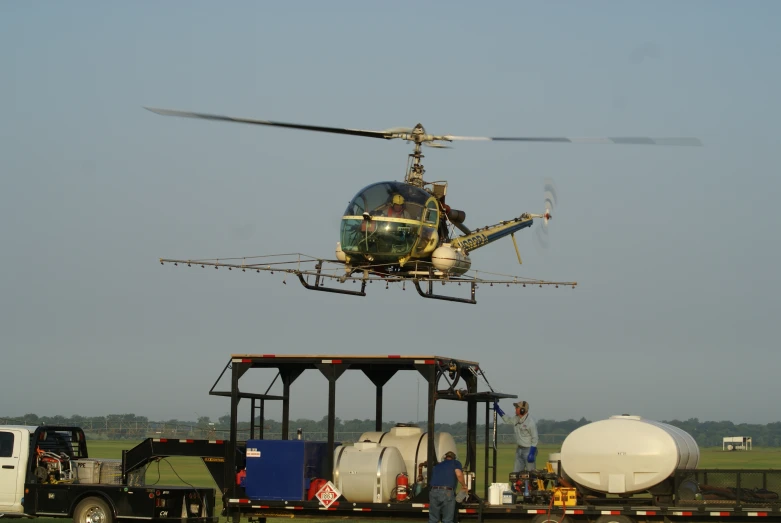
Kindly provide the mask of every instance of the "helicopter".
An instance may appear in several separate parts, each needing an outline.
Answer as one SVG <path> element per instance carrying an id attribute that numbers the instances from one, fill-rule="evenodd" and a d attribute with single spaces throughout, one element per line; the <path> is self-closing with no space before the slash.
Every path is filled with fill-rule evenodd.
<path id="1" fill-rule="evenodd" d="M 490 137 L 429 134 L 420 123 L 411 128 L 397 127 L 377 131 L 371 130 L 318 126 L 234 117 L 196 112 L 145 107 L 149 111 L 162 115 L 276 127 L 392 140 L 397 139 L 413 144 L 403 181 L 381 181 L 366 186 L 351 199 L 341 219 L 340 236 L 335 249 L 335 259 L 324 259 L 298 254 L 235 259 L 193 260 L 160 259 L 161 265 L 166 263 L 222 267 L 233 269 L 278 272 L 296 275 L 306 289 L 363 296 L 368 282 L 383 281 L 387 284 L 411 281 L 420 295 L 426 298 L 474 304 L 477 284 L 576 286 L 577 282 L 549 281 L 471 271 L 470 252 L 508 236 L 512 237 L 519 263 L 522 261 L 514 234 L 531 226 L 536 218 L 543 222 L 537 233 L 544 244 L 557 196 L 554 183 L 545 184 L 544 211 L 538 214 L 526 212 L 515 218 L 472 230 L 465 225 L 466 212 L 452 208 L 446 203 L 447 181 L 425 182 L 422 147 L 449 148 L 447 144 L 458 141 L 534 142 L 605 144 L 695 146 L 703 145 L 698 138 L 655 138 L 633 137 L 590 138 L 540 137 Z M 468 283 L 472 289 L 469 299 L 434 293 L 432 286 L 436 283 Z M 325 286 L 325 279 L 338 282 L 361 281 L 361 291 Z M 458 229 L 462 234 L 455 237 L 453 229 Z M 429 285 L 424 292 L 421 283 Z M 311 276 L 315 284 L 308 283 Z"/>

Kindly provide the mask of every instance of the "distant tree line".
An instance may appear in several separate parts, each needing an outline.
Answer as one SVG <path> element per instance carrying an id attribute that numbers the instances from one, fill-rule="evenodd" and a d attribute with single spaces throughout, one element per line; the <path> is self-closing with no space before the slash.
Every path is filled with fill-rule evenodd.
<path id="1" fill-rule="evenodd" d="M 175 420 L 149 421 L 147 417 L 130 414 L 116 414 L 95 417 L 73 416 L 40 416 L 30 413 L 23 416 L 0 418 L 0 425 L 74 425 L 83 427 L 89 436 L 113 439 L 139 439 L 158 436 L 187 436 L 201 438 L 218 438 L 227 439 L 230 427 L 230 415 L 224 415 L 213 422 L 209 417 L 203 416 L 194 421 Z M 754 445 L 760 447 L 781 447 L 781 421 L 767 424 L 737 424 L 727 421 L 699 421 L 696 417 L 684 421 L 674 420 L 665 422 L 680 428 L 692 435 L 700 447 L 720 447 L 724 436 L 751 436 Z M 537 422 L 542 443 L 560 444 L 568 434 L 577 428 L 590 423 L 587 419 L 560 421 L 542 419 Z M 335 431 L 343 436 L 353 434 L 356 439 L 363 432 L 375 431 L 375 422 L 370 419 L 343 420 L 338 417 L 335 421 Z M 321 435 L 327 433 L 327 416 L 319 420 L 299 419 L 290 421 L 290 437 L 294 437 L 298 428 L 302 429 L 304 436 Z M 466 439 L 466 422 L 434 424 L 436 430 L 450 433 L 459 441 Z M 278 437 L 282 430 L 281 421 L 265 420 L 263 430 L 266 437 Z M 499 421 L 497 433 L 501 441 L 512 441 L 512 427 Z M 245 438 L 249 432 L 250 422 L 239 422 L 238 429 Z M 478 441 L 483 441 L 486 427 L 480 424 L 477 429 Z M 398 422 L 391 421 L 383 423 L 383 431 L 389 431 Z M 407 422 L 411 424 L 416 424 L 425 429 L 425 423 Z"/>

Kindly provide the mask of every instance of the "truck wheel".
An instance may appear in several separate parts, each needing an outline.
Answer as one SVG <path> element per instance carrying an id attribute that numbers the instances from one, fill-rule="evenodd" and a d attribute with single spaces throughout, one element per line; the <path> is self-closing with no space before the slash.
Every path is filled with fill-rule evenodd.
<path id="1" fill-rule="evenodd" d="M 74 523 L 113 523 L 113 514 L 109 506 L 106 501 L 98 497 L 88 497 L 81 501 L 76 507 L 73 518 Z"/>
<path id="2" fill-rule="evenodd" d="M 572 523 L 572 519 L 565 515 L 553 514 L 548 515 L 546 514 L 538 514 L 532 519 L 532 523 Z"/>
<path id="3" fill-rule="evenodd" d="M 601 515 L 596 521 L 596 523 L 635 523 L 634 519 L 630 517 L 623 515 Z"/>

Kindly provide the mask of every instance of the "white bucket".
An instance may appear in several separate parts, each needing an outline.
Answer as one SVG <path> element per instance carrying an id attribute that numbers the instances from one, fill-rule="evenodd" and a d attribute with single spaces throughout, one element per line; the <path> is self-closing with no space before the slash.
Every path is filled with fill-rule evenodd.
<path id="1" fill-rule="evenodd" d="M 558 468 L 558 463 L 561 459 L 561 453 L 551 453 L 550 452 L 548 461 L 550 465 L 551 464 L 553 472 L 558 474 L 559 473 Z"/>
<path id="2" fill-rule="evenodd" d="M 503 505 L 503 495 L 505 491 L 509 490 L 509 483 L 493 483 L 489 488 L 489 500 L 488 498 L 489 505 Z"/>

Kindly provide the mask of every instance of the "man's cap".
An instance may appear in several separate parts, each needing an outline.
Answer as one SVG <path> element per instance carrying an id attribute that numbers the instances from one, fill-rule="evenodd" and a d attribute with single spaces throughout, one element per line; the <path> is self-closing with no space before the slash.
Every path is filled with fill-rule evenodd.
<path id="1" fill-rule="evenodd" d="M 445 459 L 456 459 L 456 455 L 453 451 L 449 451 L 445 453 L 444 458 Z"/>
<path id="2" fill-rule="evenodd" d="M 520 401 L 520 402 L 513 403 L 514 407 L 517 408 L 525 409 L 527 411 L 529 410 L 529 406 L 528 402 L 524 401 Z"/>

